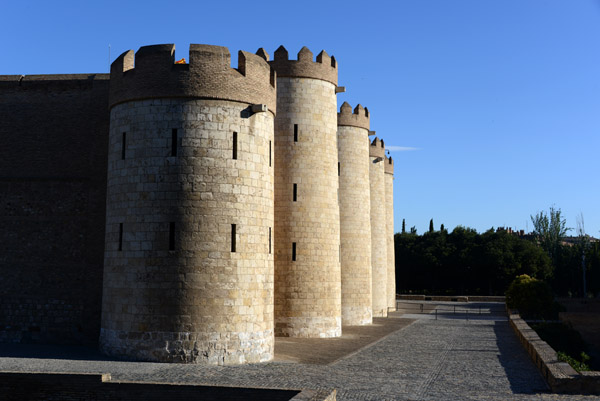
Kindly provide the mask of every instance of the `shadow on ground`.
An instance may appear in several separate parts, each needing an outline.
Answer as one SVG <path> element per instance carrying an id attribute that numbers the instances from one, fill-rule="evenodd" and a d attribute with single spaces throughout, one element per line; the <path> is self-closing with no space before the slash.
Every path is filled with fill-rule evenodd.
<path id="1" fill-rule="evenodd" d="M 116 360 L 101 354 L 99 350 L 93 347 L 65 345 L 33 344 L 0 343 L 0 357 L 11 358 L 25 358 L 48 359 L 80 360 L 101 361 L 111 361 Z"/>
<path id="2" fill-rule="evenodd" d="M 496 337 L 496 341 L 499 352 L 498 359 L 505 372 L 512 391 L 518 394 L 526 394 L 549 393 L 550 390 L 542 375 L 530 359 L 528 354 L 519 341 L 513 330 L 506 321 L 495 321 L 494 330 Z"/>

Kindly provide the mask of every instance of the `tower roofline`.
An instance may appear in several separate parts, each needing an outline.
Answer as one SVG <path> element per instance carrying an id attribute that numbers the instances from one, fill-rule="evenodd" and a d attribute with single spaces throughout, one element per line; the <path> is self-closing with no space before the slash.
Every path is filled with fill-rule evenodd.
<path id="1" fill-rule="evenodd" d="M 135 53 L 131 50 L 124 52 L 111 64 L 110 107 L 126 101 L 159 98 L 183 97 L 228 100 L 254 104 L 265 104 L 271 112 L 276 113 L 276 85 L 275 72 L 261 56 L 242 51 L 238 51 L 238 68 L 231 68 L 231 58 L 229 50 L 225 47 L 199 44 L 191 44 L 189 50 L 189 64 L 175 64 L 175 45 L 171 44 L 143 46 Z"/>
<path id="2" fill-rule="evenodd" d="M 338 77 L 337 63 L 335 57 L 328 55 L 324 50 L 320 52 L 316 58 L 316 63 L 313 59 L 313 53 L 307 47 L 303 47 L 298 54 L 297 60 L 289 60 L 288 52 L 284 46 L 280 46 L 274 53 L 274 59 L 268 63 L 276 70 L 278 77 L 310 78 L 322 80 L 329 82 L 337 87 Z"/>
<path id="3" fill-rule="evenodd" d="M 351 105 L 346 102 L 344 102 L 340 108 L 340 111 L 337 115 L 338 126 L 350 126 L 367 129 L 367 132 L 370 128 L 370 114 L 368 109 L 359 104 L 355 107 L 353 112 Z"/>

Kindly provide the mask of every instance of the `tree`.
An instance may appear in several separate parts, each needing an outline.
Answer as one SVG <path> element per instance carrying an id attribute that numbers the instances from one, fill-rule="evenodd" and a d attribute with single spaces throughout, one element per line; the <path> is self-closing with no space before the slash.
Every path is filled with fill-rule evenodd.
<path id="1" fill-rule="evenodd" d="M 403 219 L 402 222 L 402 228 L 401 233 L 404 234 L 406 233 L 405 226 L 405 219 Z"/>
<path id="2" fill-rule="evenodd" d="M 432 233 L 434 232 L 433 218 L 432 220 L 431 218 L 429 225 L 429 232 Z"/>
<path id="3" fill-rule="evenodd" d="M 417 234 L 417 231 L 416 226 L 414 226 L 410 228 L 410 233 L 413 234 Z"/>
<path id="4" fill-rule="evenodd" d="M 445 231 L 445 227 L 443 223 L 442 223 L 440 227 L 440 231 L 443 232 Z"/>
<path id="5" fill-rule="evenodd" d="M 576 230 L 579 238 L 579 244 L 581 248 L 582 256 L 582 263 L 583 285 L 583 296 L 585 300 L 587 298 L 587 294 L 586 287 L 587 289 L 586 280 L 586 255 L 585 255 L 589 242 L 585 231 L 583 213 L 580 212 L 580 214 L 576 219 L 577 226 Z"/>
<path id="6" fill-rule="evenodd" d="M 549 214 L 543 211 L 539 212 L 534 216 L 530 216 L 534 227 L 533 232 L 542 247 L 548 254 L 554 263 L 556 262 L 561 240 L 567 233 L 571 229 L 566 227 L 566 219 L 562 218 L 560 208 L 556 209 L 554 206 L 550 206 Z"/>

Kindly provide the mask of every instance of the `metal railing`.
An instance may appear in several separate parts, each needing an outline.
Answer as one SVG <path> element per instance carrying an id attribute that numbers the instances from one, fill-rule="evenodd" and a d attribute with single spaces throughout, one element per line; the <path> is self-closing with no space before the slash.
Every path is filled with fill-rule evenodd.
<path id="1" fill-rule="evenodd" d="M 467 303 L 460 303 L 456 305 L 452 305 L 449 303 L 445 303 L 425 301 L 396 301 L 396 309 L 406 311 L 407 314 L 424 314 L 431 315 L 434 320 L 443 319 L 453 319 L 478 320 L 494 318 L 503 318 L 508 319 L 506 311 L 503 306 L 495 306 L 478 303 L 469 304 Z"/>

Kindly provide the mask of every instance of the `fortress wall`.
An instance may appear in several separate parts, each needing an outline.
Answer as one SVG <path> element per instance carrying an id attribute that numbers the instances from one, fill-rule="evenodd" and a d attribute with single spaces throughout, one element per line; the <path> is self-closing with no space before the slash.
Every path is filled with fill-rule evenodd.
<path id="1" fill-rule="evenodd" d="M 372 255 L 371 257 L 372 263 L 372 285 L 373 317 L 387 317 L 387 311 L 387 238 L 385 198 L 384 161 L 384 152 L 383 143 L 376 137 L 370 147 L 370 167 L 369 171 L 370 185 L 370 211 Z"/>
<path id="2" fill-rule="evenodd" d="M 340 165 L 339 172 L 340 237 L 341 245 L 342 320 L 343 325 L 364 325 L 372 323 L 372 289 L 370 203 L 369 162 L 368 118 L 364 115 L 365 110 L 360 107 L 363 119 L 366 123 L 363 128 L 343 124 L 352 124 L 347 114 L 357 117 L 357 114 L 352 115 L 352 110 L 346 102 L 342 108 L 342 113 L 338 114 L 338 157 Z M 345 104 L 349 110 L 344 109 Z"/>
<path id="3" fill-rule="evenodd" d="M 112 108 L 108 173 L 107 224 L 101 347 L 107 354 L 150 361 L 226 364 L 267 361 L 273 358 L 273 258 L 269 230 L 273 225 L 273 169 L 270 165 L 270 144 L 273 140 L 273 113 L 246 114 L 246 103 L 204 99 L 153 99 L 119 104 Z M 172 130 L 177 129 L 177 156 L 172 156 Z M 237 159 L 233 159 L 233 132 L 237 132 Z M 123 131 L 126 135 L 126 159 L 122 159 Z M 123 226 L 121 251 L 119 244 L 121 222 Z M 232 239 L 232 224 L 236 224 L 236 234 Z"/>
<path id="4" fill-rule="evenodd" d="M 341 335 L 340 227 L 338 200 L 337 149 L 337 102 L 334 84 L 324 80 L 308 78 L 280 77 L 278 70 L 277 89 L 277 116 L 275 120 L 275 266 L 275 303 L 276 335 L 300 337 L 335 337 Z M 294 141 L 294 124 L 298 127 L 298 140 Z M 297 189 L 297 200 L 293 201 L 294 183 Z M 296 260 L 293 260 L 293 247 L 296 243 Z"/>
<path id="5" fill-rule="evenodd" d="M 387 305 L 390 311 L 396 311 L 396 291 L 395 268 L 395 253 L 394 230 L 393 188 L 393 159 L 385 157 L 385 200 L 386 218 L 387 258 Z"/>
<path id="6" fill-rule="evenodd" d="M 75 75 L 0 76 L 0 185 L 0 342 L 40 342 L 84 344 L 96 344 L 99 332 L 105 216 L 107 131 L 108 127 L 108 74 L 79 74 Z"/>

